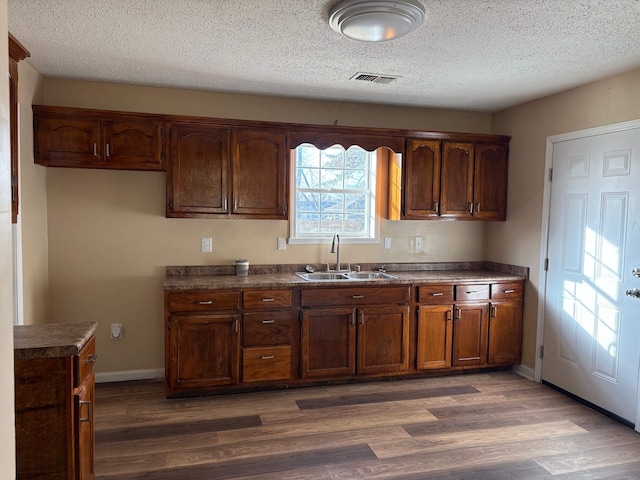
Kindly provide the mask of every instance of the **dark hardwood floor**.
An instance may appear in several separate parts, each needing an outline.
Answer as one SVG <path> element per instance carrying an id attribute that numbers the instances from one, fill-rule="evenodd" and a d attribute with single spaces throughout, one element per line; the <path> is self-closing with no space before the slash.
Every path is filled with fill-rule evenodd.
<path id="1" fill-rule="evenodd" d="M 409 480 L 440 479 L 535 480 L 640 479 L 640 434 L 550 389 L 506 371 L 433 378 L 369 383 L 181 399 L 165 399 L 162 382 L 133 382 L 97 385 L 96 411 L 96 458 L 97 478 L 119 480 L 136 478 L 181 480 L 216 479 L 402 479 Z"/>

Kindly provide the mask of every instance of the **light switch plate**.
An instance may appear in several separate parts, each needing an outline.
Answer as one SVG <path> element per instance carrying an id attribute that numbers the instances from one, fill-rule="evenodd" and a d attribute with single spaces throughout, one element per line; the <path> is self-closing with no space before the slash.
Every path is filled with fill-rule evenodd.
<path id="1" fill-rule="evenodd" d="M 388 237 L 385 237 L 384 240 L 384 249 L 386 250 L 390 250 L 392 246 L 392 238 Z"/>

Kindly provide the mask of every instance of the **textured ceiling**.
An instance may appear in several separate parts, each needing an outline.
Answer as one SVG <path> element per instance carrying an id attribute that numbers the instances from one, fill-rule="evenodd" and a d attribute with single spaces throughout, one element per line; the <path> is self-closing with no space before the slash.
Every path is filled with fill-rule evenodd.
<path id="1" fill-rule="evenodd" d="M 27 61 L 45 76 L 204 90 L 449 108 L 491 112 L 640 66 L 640 0 L 424 0 L 428 17 L 420 29 L 398 40 L 373 44 L 354 41 L 335 33 L 328 25 L 328 11 L 337 0 L 8 0 L 9 30 L 32 54 Z M 402 77 L 391 85 L 349 80 L 357 72 L 396 75 Z"/>

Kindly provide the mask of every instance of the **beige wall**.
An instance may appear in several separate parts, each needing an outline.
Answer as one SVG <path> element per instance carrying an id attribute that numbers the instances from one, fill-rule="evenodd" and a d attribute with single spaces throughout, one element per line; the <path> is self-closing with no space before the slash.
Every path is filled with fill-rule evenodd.
<path id="1" fill-rule="evenodd" d="M 640 69 L 505 110 L 493 115 L 493 133 L 513 135 L 510 145 L 508 217 L 507 222 L 495 224 L 485 230 L 485 255 L 487 260 L 530 266 L 530 282 L 526 290 L 523 364 L 534 367 L 537 320 L 537 296 L 539 287 L 541 232 L 546 144 L 546 138 L 551 135 L 573 131 L 640 118 Z"/>
<path id="2" fill-rule="evenodd" d="M 33 118 L 31 104 L 42 102 L 42 76 L 25 61 L 18 63 L 19 71 L 19 80 L 18 93 L 20 108 L 20 187 L 19 226 L 21 230 L 23 256 L 22 257 L 23 311 L 24 324 L 48 324 L 48 307 L 49 303 L 48 280 L 47 206 L 46 169 L 34 164 L 33 153 Z"/>
<path id="3" fill-rule="evenodd" d="M 162 286 L 165 265 L 231 264 L 235 258 L 248 258 L 253 264 L 323 262 L 334 260 L 327 245 L 289 245 L 286 251 L 276 250 L 277 237 L 288 237 L 287 221 L 178 219 L 168 219 L 164 217 L 165 173 L 129 172 L 46 168 L 50 321 L 55 322 L 97 321 L 98 372 L 157 369 L 163 368 L 163 311 Z M 221 94 L 97 83 L 45 79 L 44 104 L 117 110 L 308 123 L 349 125 L 427 129 L 487 133 L 490 129 L 491 117 L 487 114 L 329 102 Z M 393 249 L 384 251 L 381 245 L 343 245 L 341 256 L 344 262 L 463 261 L 483 260 L 484 224 L 475 222 L 397 222 L 383 221 L 380 235 L 393 237 Z M 109 340 L 109 323 L 124 323 L 124 337 L 118 341 Z M 412 254 L 411 237 L 423 234 L 427 247 L 422 254 Z M 200 239 L 203 235 L 213 237 L 213 254 L 200 254 Z"/>
<path id="4" fill-rule="evenodd" d="M 0 470 L 2 478 L 15 478 L 15 436 L 13 350 L 13 302 L 11 220 L 10 155 L 9 110 L 8 55 L 7 0 L 0 0 L 0 64 L 5 65 L 4 74 L 0 76 L 0 280 L 0 392 L 0 446 Z"/>

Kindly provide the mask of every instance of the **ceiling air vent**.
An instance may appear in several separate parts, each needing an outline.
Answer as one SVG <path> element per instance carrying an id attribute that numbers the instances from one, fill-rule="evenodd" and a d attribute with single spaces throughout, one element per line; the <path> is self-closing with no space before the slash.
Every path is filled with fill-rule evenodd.
<path id="1" fill-rule="evenodd" d="M 376 83 L 383 84 L 389 84 L 394 82 L 401 77 L 391 75 L 375 74 L 358 72 L 349 79 L 354 80 Z"/>

